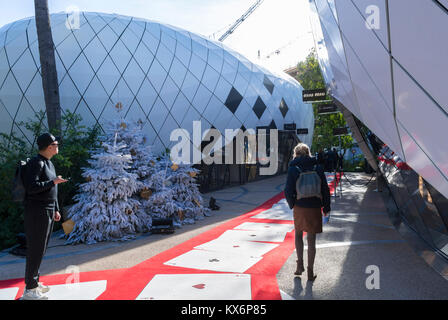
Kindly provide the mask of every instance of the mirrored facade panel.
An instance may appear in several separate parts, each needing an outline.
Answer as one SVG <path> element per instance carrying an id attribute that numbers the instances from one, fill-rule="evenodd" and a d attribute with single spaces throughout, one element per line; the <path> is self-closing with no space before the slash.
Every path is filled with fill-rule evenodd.
<path id="1" fill-rule="evenodd" d="M 387 181 L 403 220 L 431 246 L 448 258 L 448 236 L 446 210 L 448 194 L 448 111 L 448 98 L 445 77 L 448 72 L 446 32 L 448 25 L 448 13 L 445 0 L 430 1 L 408 0 L 387 1 L 310 0 L 311 22 L 319 62 L 330 94 L 352 112 L 384 145 L 379 158 L 380 168 Z M 382 162 L 381 157 L 389 157 L 387 162 Z"/>
<path id="2" fill-rule="evenodd" d="M 448 71 L 447 54 L 447 42 L 442 40 L 448 23 L 446 8 L 436 1 L 401 0 L 395 1 L 378 1 L 310 0 L 312 14 L 311 18 L 317 51 L 327 85 L 334 97 L 343 103 L 349 110 L 402 158 L 446 197 L 448 197 L 448 184 L 446 150 L 448 150 L 448 140 L 444 138 L 446 131 L 448 97 L 444 85 L 444 78 Z M 425 21 L 421 28 L 415 21 Z"/>

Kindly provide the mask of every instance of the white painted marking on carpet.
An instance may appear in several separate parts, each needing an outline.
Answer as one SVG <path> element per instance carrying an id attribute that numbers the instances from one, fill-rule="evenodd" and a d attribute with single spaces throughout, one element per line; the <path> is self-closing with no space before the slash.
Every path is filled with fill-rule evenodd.
<path id="1" fill-rule="evenodd" d="M 261 257 L 268 252 L 272 250 L 278 246 L 278 244 L 256 242 L 250 241 L 246 241 L 229 239 L 225 238 L 226 239 L 217 238 L 217 239 L 210 241 L 195 247 L 195 249 L 200 249 L 210 251 L 221 252 L 225 252 L 238 255 L 251 257 Z"/>
<path id="2" fill-rule="evenodd" d="M 225 252 L 218 252 L 194 249 L 164 263 L 166 265 L 197 269 L 202 270 L 208 270 L 226 272 L 236 272 L 243 273 L 262 259 L 261 257 L 252 257 L 245 255 L 241 255 Z"/>
<path id="3" fill-rule="evenodd" d="M 101 280 L 99 281 L 95 281 L 54 285 L 50 286 L 50 291 L 46 294 L 50 300 L 94 300 L 106 290 L 107 282 L 106 280 Z"/>
<path id="4" fill-rule="evenodd" d="M 237 240 L 244 241 L 257 241 L 278 242 L 283 242 L 285 238 L 287 232 L 264 230 L 227 230 L 218 238 L 221 239 Z"/>
<path id="5" fill-rule="evenodd" d="M 246 222 L 239 225 L 234 228 L 236 230 L 260 230 L 278 232 L 291 232 L 294 228 L 293 224 L 286 224 L 272 223 Z"/>
<path id="6" fill-rule="evenodd" d="M 19 288 L 18 287 L 14 287 L 12 288 L 8 288 L 0 289 L 0 300 L 14 300 L 18 292 Z"/>
<path id="7" fill-rule="evenodd" d="M 155 299 L 168 300 L 251 300 L 251 277 L 247 274 L 159 274 L 154 277 L 146 286 L 136 299 L 139 300 L 151 300 Z"/>

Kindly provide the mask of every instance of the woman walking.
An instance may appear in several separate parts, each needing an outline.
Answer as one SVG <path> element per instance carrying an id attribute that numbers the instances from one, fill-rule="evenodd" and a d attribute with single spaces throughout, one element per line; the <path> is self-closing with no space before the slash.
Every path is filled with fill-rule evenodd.
<path id="1" fill-rule="evenodd" d="M 303 143 L 299 143 L 294 149 L 294 158 L 289 164 L 285 189 L 284 193 L 289 206 L 293 211 L 294 215 L 295 237 L 295 243 L 297 255 L 297 267 L 295 275 L 299 276 L 305 271 L 303 260 L 303 232 L 307 233 L 308 253 L 308 262 L 307 269 L 308 281 L 314 281 L 317 277 L 314 273 L 313 269 L 316 252 L 316 234 L 322 233 L 322 215 L 327 216 L 331 210 L 330 205 L 330 196 L 329 189 L 324 170 L 311 155 L 309 147 Z M 299 179 L 302 174 L 304 179 L 299 182 Z M 299 187 L 299 195 L 296 189 Z M 303 194 L 300 190 L 304 190 Z M 317 172 L 317 175 L 312 172 Z"/>

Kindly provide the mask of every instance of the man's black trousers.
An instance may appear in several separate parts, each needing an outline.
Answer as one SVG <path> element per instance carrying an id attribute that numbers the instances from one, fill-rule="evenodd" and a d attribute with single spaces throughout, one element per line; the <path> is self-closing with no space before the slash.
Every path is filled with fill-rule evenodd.
<path id="1" fill-rule="evenodd" d="M 27 244 L 27 251 L 25 273 L 25 277 L 26 289 L 32 289 L 38 287 L 39 275 L 39 269 L 49 241 L 53 227 L 54 222 L 53 218 L 55 209 L 54 203 L 46 203 L 37 201 L 27 200 L 25 206 L 24 224 Z"/>

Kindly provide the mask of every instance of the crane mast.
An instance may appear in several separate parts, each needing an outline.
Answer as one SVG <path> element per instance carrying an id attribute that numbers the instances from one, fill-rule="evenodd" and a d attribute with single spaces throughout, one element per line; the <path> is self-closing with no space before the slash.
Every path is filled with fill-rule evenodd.
<path id="1" fill-rule="evenodd" d="M 231 34 L 232 34 L 237 27 L 251 14 L 260 6 L 263 1 L 264 0 L 259 0 L 249 8 L 240 18 L 236 20 L 234 24 L 232 24 L 230 28 L 217 40 L 221 42 L 223 41 Z"/>

